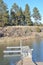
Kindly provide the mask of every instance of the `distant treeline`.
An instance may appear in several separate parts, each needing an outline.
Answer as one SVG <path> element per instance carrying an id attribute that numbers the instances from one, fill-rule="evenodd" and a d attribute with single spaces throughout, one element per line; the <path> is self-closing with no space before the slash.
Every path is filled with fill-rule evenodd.
<path id="1" fill-rule="evenodd" d="M 15 3 L 13 4 L 11 8 L 10 13 L 9 13 L 6 3 L 5 4 L 3 0 L 0 0 L 0 26 L 8 26 L 8 25 L 12 26 L 15 25 L 13 26 L 20 25 L 26 26 L 24 25 L 29 26 L 38 25 L 42 25 L 41 21 L 40 23 L 41 18 L 41 14 L 39 12 L 38 8 L 36 7 L 33 8 L 33 13 L 31 14 L 30 8 L 28 4 L 25 5 L 25 9 L 23 11 L 21 7 L 20 7 Z M 34 24 L 33 22 L 31 18 L 35 19 L 34 20 Z"/>

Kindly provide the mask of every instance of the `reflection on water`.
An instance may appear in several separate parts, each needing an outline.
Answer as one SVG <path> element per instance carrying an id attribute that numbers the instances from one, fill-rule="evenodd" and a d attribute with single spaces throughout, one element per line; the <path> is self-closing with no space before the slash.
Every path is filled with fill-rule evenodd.
<path id="1" fill-rule="evenodd" d="M 16 65 L 17 63 L 21 58 L 20 56 L 17 56 L 13 57 L 7 57 L 2 59 L 4 60 L 1 60 L 0 65 Z"/>
<path id="2" fill-rule="evenodd" d="M 33 49 L 34 49 L 32 53 L 32 57 L 33 61 L 42 62 L 43 62 L 43 40 L 39 40 L 39 38 L 36 42 L 35 40 L 33 44 Z"/>
<path id="3" fill-rule="evenodd" d="M 16 65 L 17 63 L 21 58 L 20 56 L 16 56 L 15 58 L 11 58 L 10 61 L 10 65 Z"/>
<path id="4" fill-rule="evenodd" d="M 42 63 L 43 59 L 43 39 L 36 39 L 31 43 L 28 45 L 34 49 L 32 53 L 32 60 L 35 61 L 41 61 Z M 22 58 L 19 56 L 15 57 L 11 57 L 3 58 L 3 50 L 7 49 L 6 48 L 6 45 L 0 45 L 0 65 L 14 65 Z"/>

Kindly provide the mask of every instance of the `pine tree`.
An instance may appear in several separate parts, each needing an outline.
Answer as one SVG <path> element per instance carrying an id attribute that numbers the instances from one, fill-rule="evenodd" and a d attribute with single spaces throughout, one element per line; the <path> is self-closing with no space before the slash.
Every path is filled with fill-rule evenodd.
<path id="1" fill-rule="evenodd" d="M 30 8 L 29 8 L 28 4 L 26 4 L 24 13 L 25 17 L 25 22 L 26 20 L 27 25 L 32 25 L 33 24 L 31 20 Z"/>
<path id="2" fill-rule="evenodd" d="M 12 24 L 17 25 L 18 25 L 18 16 L 19 8 L 17 4 L 15 3 L 14 3 L 11 9 L 11 14 Z"/>
<path id="3" fill-rule="evenodd" d="M 35 21 L 35 23 L 39 24 L 40 19 L 41 21 L 41 16 L 37 7 L 34 7 L 33 12 L 33 17 Z"/>
<path id="4" fill-rule="evenodd" d="M 7 10 L 7 7 L 3 0 L 0 0 L 0 26 L 4 26 L 4 25 L 8 24 L 9 14 Z"/>

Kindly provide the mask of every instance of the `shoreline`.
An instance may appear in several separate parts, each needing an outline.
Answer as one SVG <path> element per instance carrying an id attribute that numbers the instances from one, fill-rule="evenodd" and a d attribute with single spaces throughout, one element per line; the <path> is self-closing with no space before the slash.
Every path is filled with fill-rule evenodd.
<path id="1" fill-rule="evenodd" d="M 15 45 L 19 45 L 21 39 L 23 42 L 23 44 L 27 45 L 25 44 L 30 44 L 31 42 L 32 41 L 38 39 L 42 39 L 43 37 L 38 36 L 40 37 L 34 36 L 29 36 L 23 37 L 25 36 L 21 37 L 17 37 L 11 36 L 13 37 L 4 37 L 0 38 L 0 44 L 4 44 L 11 45 L 9 44 Z"/>
<path id="2" fill-rule="evenodd" d="M 43 26 L 9 26 L 5 27 L 2 27 L 4 28 L 0 27 L 0 36 L 3 35 L 5 36 L 0 37 L 0 44 L 13 44 L 20 43 L 20 40 L 23 40 L 23 43 L 27 43 L 27 45 L 29 41 L 29 44 L 31 40 L 39 38 L 43 38 L 43 30 Z M 39 27 L 42 31 L 40 32 L 36 32 L 36 28 Z"/>

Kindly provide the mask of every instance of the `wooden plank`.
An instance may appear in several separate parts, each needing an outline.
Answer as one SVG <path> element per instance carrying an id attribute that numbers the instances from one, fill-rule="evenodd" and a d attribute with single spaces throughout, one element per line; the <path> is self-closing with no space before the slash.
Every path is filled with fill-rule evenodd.
<path id="1" fill-rule="evenodd" d="M 16 46 L 12 47 L 13 46 L 9 47 L 5 47 L 8 49 L 19 48 L 29 48 L 29 46 Z"/>
<path id="2" fill-rule="evenodd" d="M 19 46 L 15 47 L 5 47 L 8 49 L 18 48 L 22 48 Z"/>
<path id="3" fill-rule="evenodd" d="M 2 57 L 10 57 L 21 56 L 21 54 L 13 55 L 15 54 L 11 55 L 5 55 Z"/>
<path id="4" fill-rule="evenodd" d="M 3 51 L 3 53 L 19 53 L 20 52 L 21 54 L 21 50 L 15 51 L 11 50 L 13 51 L 9 50 L 11 51 Z"/>
<path id="5" fill-rule="evenodd" d="M 43 62 L 37 62 L 36 61 L 37 65 L 43 65 Z"/>

